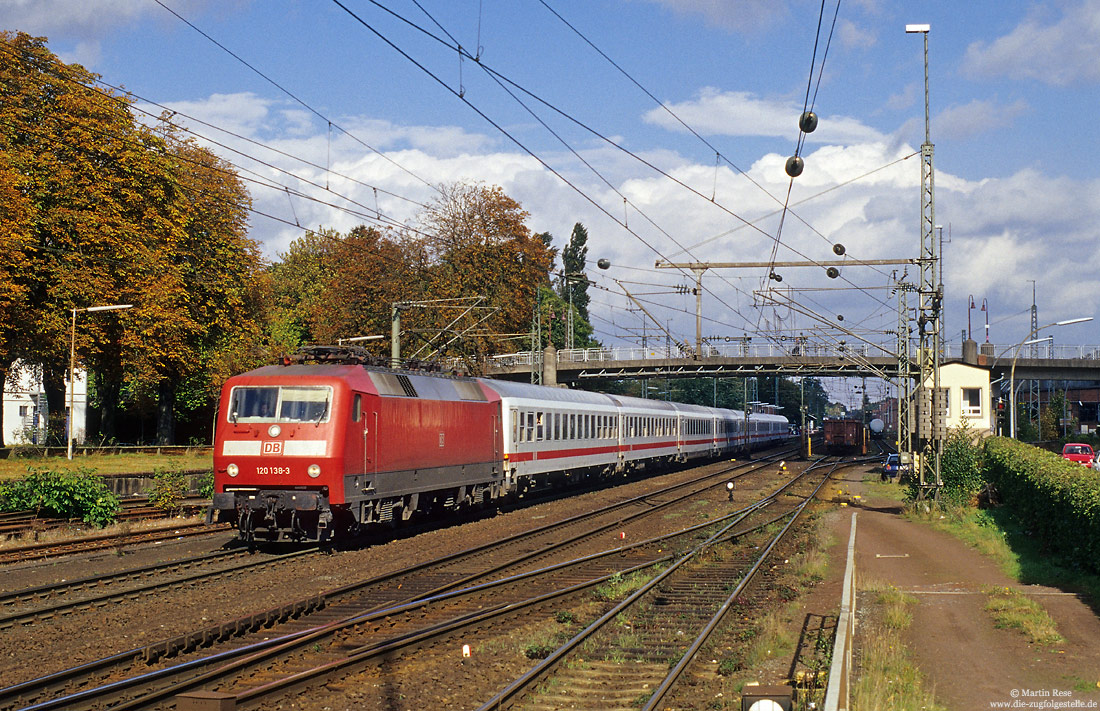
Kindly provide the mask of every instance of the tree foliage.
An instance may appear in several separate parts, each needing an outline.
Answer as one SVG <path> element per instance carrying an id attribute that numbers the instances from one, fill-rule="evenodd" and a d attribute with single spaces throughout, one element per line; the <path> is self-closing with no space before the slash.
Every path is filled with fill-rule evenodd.
<path id="1" fill-rule="evenodd" d="M 79 310 L 75 346 L 81 365 L 95 371 L 102 402 L 112 406 L 124 386 L 136 392 L 155 392 L 161 401 L 161 440 L 171 441 L 178 383 L 192 380 L 208 393 L 229 372 L 238 369 L 261 332 L 257 323 L 262 291 L 258 245 L 246 236 L 249 196 L 234 173 L 208 150 L 182 138 L 170 127 L 157 132 L 134 121 L 126 98 L 93 86 L 98 77 L 77 65 L 64 64 L 46 48 L 44 39 L 0 32 L 0 195 L 5 217 L 0 237 L 5 247 L 0 270 L 0 369 L 16 358 L 42 364 L 51 418 L 60 420 L 73 308 Z M 130 311 L 79 315 L 88 306 L 122 302 L 134 304 Z"/>
<path id="2" fill-rule="evenodd" d="M 441 187 L 439 196 L 419 217 L 416 227 L 402 233 L 361 226 L 343 234 L 333 230 L 312 231 L 295 241 L 270 271 L 275 304 L 273 325 L 288 335 L 287 341 L 330 343 L 340 338 L 390 334 L 393 304 L 401 303 L 402 355 L 441 356 L 476 356 L 514 347 L 512 336 L 529 333 L 537 289 L 549 289 L 548 273 L 555 254 L 544 235 L 533 235 L 525 224 L 528 214 L 499 188 L 460 183 Z M 382 355 L 388 346 L 388 339 L 367 345 Z M 473 297 L 482 297 L 475 309 L 469 310 Z"/>
<path id="3" fill-rule="evenodd" d="M 35 515 L 56 518 L 78 518 L 87 523 L 101 527 L 114 521 L 120 506 L 119 498 L 108 489 L 102 478 L 89 469 L 80 469 L 75 471 L 32 470 L 22 478 L 0 484 L 0 511 L 33 511 Z"/>
<path id="4" fill-rule="evenodd" d="M 571 304 L 585 321 L 589 320 L 588 309 L 590 298 L 588 292 L 589 283 L 584 273 L 586 265 L 588 232 L 584 225 L 578 222 L 574 226 L 569 243 L 562 252 L 563 272 L 559 280 L 558 293 L 564 301 Z"/>

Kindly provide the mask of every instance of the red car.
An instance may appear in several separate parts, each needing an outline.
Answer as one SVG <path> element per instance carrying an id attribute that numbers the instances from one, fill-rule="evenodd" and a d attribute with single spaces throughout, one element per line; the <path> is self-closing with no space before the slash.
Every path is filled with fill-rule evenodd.
<path id="1" fill-rule="evenodd" d="M 1064 445 L 1062 456 L 1064 458 L 1079 463 L 1091 468 L 1095 457 L 1095 452 L 1089 444 L 1079 443 L 1068 443 Z"/>

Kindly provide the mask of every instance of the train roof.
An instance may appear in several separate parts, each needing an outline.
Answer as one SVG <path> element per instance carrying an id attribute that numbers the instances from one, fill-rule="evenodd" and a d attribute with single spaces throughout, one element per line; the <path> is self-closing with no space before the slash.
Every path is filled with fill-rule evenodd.
<path id="1" fill-rule="evenodd" d="M 575 390 L 502 380 L 480 378 L 478 382 L 503 397 L 508 397 L 551 402 L 563 402 L 582 403 L 598 405 L 615 405 L 614 399 L 605 394 L 582 390 Z"/>

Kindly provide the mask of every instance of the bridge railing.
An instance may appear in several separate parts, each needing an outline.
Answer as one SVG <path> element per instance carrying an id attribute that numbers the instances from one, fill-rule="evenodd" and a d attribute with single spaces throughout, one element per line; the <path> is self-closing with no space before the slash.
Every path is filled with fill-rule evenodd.
<path id="1" fill-rule="evenodd" d="M 728 357 L 769 358 L 805 356 L 810 357 L 838 357 L 844 354 L 866 356 L 883 355 L 880 350 L 865 344 L 840 346 L 829 344 L 797 343 L 792 341 L 788 344 L 739 342 L 704 346 L 701 357 Z M 588 363 L 680 359 L 693 357 L 694 349 L 677 346 L 650 346 L 652 347 L 624 346 L 578 349 L 561 349 L 556 352 L 557 363 Z M 532 351 L 515 352 L 489 357 L 490 364 L 503 367 L 530 366 L 533 362 Z"/>
<path id="2" fill-rule="evenodd" d="M 775 343 L 769 342 L 738 341 L 704 346 L 701 357 L 753 358 L 770 359 L 784 357 L 812 357 L 837 358 L 842 356 L 889 357 L 889 353 L 867 344 L 844 345 L 807 343 L 795 341 Z M 561 363 L 589 363 L 658 360 L 692 358 L 694 349 L 677 346 L 621 346 L 579 349 L 561 349 L 556 352 L 556 362 Z M 1038 357 L 1044 359 L 1075 359 L 1100 360 L 1100 345 L 1059 345 L 1039 344 Z M 541 361 L 542 354 L 524 351 L 492 356 L 488 359 L 490 366 L 505 367 L 523 367 Z M 1015 350 L 1015 345 L 993 344 L 993 356 L 1003 359 L 1011 358 Z M 961 344 L 948 343 L 944 345 L 944 358 L 959 358 L 963 355 Z M 1020 358 L 1032 358 L 1032 351 L 1026 345 L 1020 352 Z"/>

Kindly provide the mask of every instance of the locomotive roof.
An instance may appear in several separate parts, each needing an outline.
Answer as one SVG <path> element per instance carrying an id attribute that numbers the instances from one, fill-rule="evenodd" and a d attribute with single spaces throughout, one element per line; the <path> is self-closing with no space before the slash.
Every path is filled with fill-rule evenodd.
<path id="1" fill-rule="evenodd" d="M 237 378 L 277 378 L 294 380 L 302 377 L 345 381 L 351 384 L 359 383 L 356 387 L 370 387 L 365 384 L 370 383 L 382 396 L 400 396 L 434 400 L 449 400 L 486 401 L 485 393 L 479 388 L 475 379 L 450 376 L 427 372 L 397 370 L 344 363 L 298 363 L 265 366 L 242 374 Z"/>

